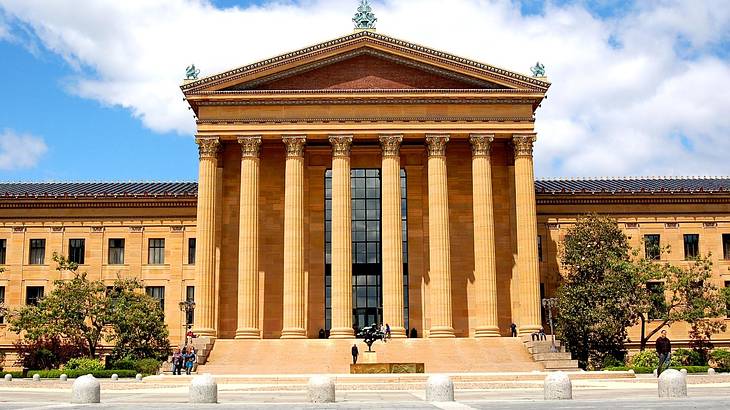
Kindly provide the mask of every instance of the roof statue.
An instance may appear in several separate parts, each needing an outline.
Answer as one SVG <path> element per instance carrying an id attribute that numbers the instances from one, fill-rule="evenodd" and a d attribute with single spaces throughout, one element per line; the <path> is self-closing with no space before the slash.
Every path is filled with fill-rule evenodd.
<path id="1" fill-rule="evenodd" d="M 193 64 L 192 64 L 186 68 L 186 80 L 197 80 L 200 73 L 200 69 L 196 69 L 195 65 Z"/>
<path id="2" fill-rule="evenodd" d="M 372 10 L 369 0 L 361 0 L 356 12 L 352 20 L 355 24 L 355 29 L 358 30 L 370 29 L 371 30 L 376 28 L 374 26 L 377 20 Z"/>
<path id="3" fill-rule="evenodd" d="M 533 72 L 533 77 L 544 77 L 545 75 L 545 66 L 538 61 L 535 66 L 534 66 L 529 69 Z"/>

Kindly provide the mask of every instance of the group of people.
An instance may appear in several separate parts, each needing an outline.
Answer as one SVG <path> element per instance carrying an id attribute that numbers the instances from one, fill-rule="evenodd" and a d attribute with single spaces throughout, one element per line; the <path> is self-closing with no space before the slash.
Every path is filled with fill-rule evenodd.
<path id="1" fill-rule="evenodd" d="M 188 345 L 182 349 L 176 349 L 172 357 L 173 375 L 181 375 L 182 369 L 184 368 L 187 375 L 190 375 L 197 360 L 197 356 L 194 348 L 192 345 Z"/>

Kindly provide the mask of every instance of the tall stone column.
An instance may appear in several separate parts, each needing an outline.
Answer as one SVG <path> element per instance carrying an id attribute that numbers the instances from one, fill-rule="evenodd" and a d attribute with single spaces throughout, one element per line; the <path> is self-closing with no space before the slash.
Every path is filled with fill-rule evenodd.
<path id="1" fill-rule="evenodd" d="M 259 183 L 259 151 L 262 137 L 254 136 L 252 137 L 239 137 L 238 141 L 241 148 L 241 164 L 239 232 L 238 273 L 238 302 L 236 339 L 258 339 L 262 336 L 259 327 L 258 250 L 258 205 Z"/>
<path id="2" fill-rule="evenodd" d="M 400 160 L 399 149 L 403 137 L 399 135 L 380 136 L 380 141 L 382 148 L 382 221 L 382 282 L 383 304 L 383 322 L 389 324 L 393 338 L 405 338 L 404 315 L 402 232 L 400 169 Z"/>
<path id="3" fill-rule="evenodd" d="M 286 148 L 284 216 L 284 265 L 283 296 L 284 300 L 282 339 L 306 338 L 305 320 L 304 251 L 304 155 L 304 146 L 307 139 L 303 136 L 288 136 L 283 138 Z"/>
<path id="4" fill-rule="evenodd" d="M 429 337 L 436 338 L 444 338 L 455 337 L 452 319 L 450 254 L 449 221 L 447 175 L 445 150 L 449 135 L 427 135 L 426 140 L 428 151 L 428 190 L 429 222 L 429 270 L 431 294 L 430 300 L 431 310 L 431 325 Z"/>
<path id="5" fill-rule="evenodd" d="M 475 279 L 477 290 L 478 311 L 479 315 L 474 337 L 490 337 L 499 336 L 497 309 L 497 292 L 494 220 L 490 154 L 491 144 L 494 139 L 494 135 L 471 135 L 470 140 L 472 148 L 472 174 L 473 198 Z"/>
<path id="6" fill-rule="evenodd" d="M 541 325 L 540 295 L 539 290 L 540 280 L 537 249 L 537 230 L 536 203 L 534 186 L 533 151 L 533 144 L 536 139 L 534 134 L 514 135 L 513 139 L 515 163 L 515 183 L 517 234 L 517 241 L 519 280 L 518 284 L 520 303 L 520 315 L 519 334 L 528 334 L 539 330 Z"/>
<path id="7" fill-rule="evenodd" d="M 330 136 L 329 140 L 333 148 L 332 173 L 332 254 L 331 275 L 332 327 L 330 331 L 330 338 L 340 339 L 353 338 L 354 334 L 352 327 L 352 277 L 351 200 L 351 185 L 350 156 L 352 136 Z"/>
<path id="8" fill-rule="evenodd" d="M 221 146 L 219 138 L 199 138 L 195 139 L 199 149 L 199 167 L 196 233 L 196 270 L 195 274 L 196 298 L 196 308 L 194 312 L 194 333 L 200 336 L 215 338 L 217 336 L 216 315 L 216 268 L 215 227 L 217 180 L 216 176 L 217 160 Z"/>

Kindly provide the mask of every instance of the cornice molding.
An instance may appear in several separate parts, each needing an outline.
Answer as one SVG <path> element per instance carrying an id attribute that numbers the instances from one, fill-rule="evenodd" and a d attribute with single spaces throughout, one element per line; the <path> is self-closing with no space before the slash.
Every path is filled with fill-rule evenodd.
<path id="1" fill-rule="evenodd" d="M 297 106 L 302 105 L 321 105 L 325 104 L 334 105 L 370 105 L 377 104 L 388 105 L 443 104 L 470 105 L 478 104 L 525 105 L 534 105 L 538 103 L 538 99 L 534 98 L 454 98 L 450 97 L 440 98 L 413 98 L 409 99 L 405 98 L 381 97 L 365 97 L 354 96 L 335 99 L 331 98 L 325 98 L 321 99 L 317 98 L 285 99 L 236 99 L 191 101 L 191 103 L 197 106 L 252 106 L 293 105 Z"/>
<path id="2" fill-rule="evenodd" d="M 652 197 L 643 197 L 619 196 L 611 198 L 599 197 L 562 196 L 558 196 L 553 194 L 544 194 L 536 193 L 536 201 L 537 205 L 601 205 L 650 204 L 730 204 L 730 195 L 710 198 L 704 197 L 697 197 L 693 198 L 685 197 L 662 197 L 658 196 Z"/>
<path id="3" fill-rule="evenodd" d="M 288 118 L 257 118 L 235 119 L 218 119 L 198 120 L 197 125 L 235 125 L 258 124 L 306 124 L 329 123 L 379 123 L 402 122 L 439 122 L 462 123 L 504 123 L 508 122 L 517 123 L 534 123 L 534 118 L 528 117 L 443 117 L 439 116 L 405 117 L 388 116 L 386 117 L 326 117 Z"/>
<path id="4" fill-rule="evenodd" d="M 144 200 L 88 201 L 80 201 L 69 198 L 66 200 L 43 200 L 36 198 L 28 200 L 18 201 L 0 201 L 0 209 L 54 209 L 81 208 L 85 209 L 94 208 L 189 208 L 187 207 L 195 208 L 197 205 L 197 197 L 190 197 L 189 199 L 163 200 Z"/>

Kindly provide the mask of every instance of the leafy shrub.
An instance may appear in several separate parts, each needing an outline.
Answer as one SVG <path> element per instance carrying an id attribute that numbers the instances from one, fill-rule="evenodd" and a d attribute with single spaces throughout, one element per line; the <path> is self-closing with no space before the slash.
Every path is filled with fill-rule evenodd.
<path id="1" fill-rule="evenodd" d="M 30 369 L 50 369 L 57 368 L 62 364 L 73 358 L 84 356 L 85 344 L 81 342 L 65 341 L 57 337 L 51 338 L 44 338 L 36 340 L 23 340 L 16 342 L 14 346 L 19 358 L 17 364 Z"/>
<path id="2" fill-rule="evenodd" d="M 136 361 L 132 359 L 128 358 L 124 358 L 116 361 L 110 362 L 107 368 L 110 369 L 136 370 Z"/>
<path id="3" fill-rule="evenodd" d="M 683 349 L 682 348 L 675 350 L 672 354 L 670 364 L 671 367 L 680 366 L 702 366 L 707 364 L 703 362 L 702 357 L 698 351 L 689 349 Z"/>
<path id="4" fill-rule="evenodd" d="M 135 370 L 140 373 L 145 374 L 156 374 L 159 368 L 161 363 L 157 359 L 151 358 L 145 358 L 147 359 L 142 359 L 135 361 Z"/>
<path id="5" fill-rule="evenodd" d="M 11 374 L 13 378 L 22 378 L 22 373 L 21 371 L 17 371 L 7 372 L 0 371 L 0 378 L 5 378 L 3 377 L 7 374 Z"/>
<path id="6" fill-rule="evenodd" d="M 725 369 L 730 369 L 730 351 L 721 349 L 714 349 L 709 355 L 709 364 L 711 367 Z"/>
<path id="7" fill-rule="evenodd" d="M 100 361 L 95 359 L 87 358 L 72 358 L 64 365 L 64 370 L 75 370 L 90 371 L 103 370 L 104 368 Z"/>
<path id="8" fill-rule="evenodd" d="M 603 364 L 604 368 L 607 367 L 619 367 L 624 366 L 624 362 L 623 361 L 618 359 L 612 355 L 607 355 L 603 360 Z"/>
<path id="9" fill-rule="evenodd" d="M 658 357 L 655 352 L 647 350 L 640 352 L 630 358 L 630 365 L 635 368 L 640 367 L 644 367 L 653 369 L 658 366 Z"/>
<path id="10" fill-rule="evenodd" d="M 65 374 L 70 378 L 76 378 L 84 375 L 91 374 L 97 378 L 110 378 L 112 374 L 116 374 L 121 378 L 131 378 L 136 376 L 137 372 L 133 370 L 116 370 L 118 369 L 88 371 L 77 369 L 65 369 L 63 370 L 56 369 L 52 370 L 35 370 L 27 372 L 27 377 L 31 378 L 34 374 L 38 374 L 42 378 L 47 378 L 54 379 L 60 377 L 61 374 Z"/>
<path id="11" fill-rule="evenodd" d="M 656 367 L 633 367 L 621 366 L 619 367 L 609 367 L 602 369 L 608 371 L 624 371 L 633 370 L 637 374 L 652 374 L 655 368 Z M 680 367 L 671 366 L 671 368 L 679 370 L 682 369 L 686 369 L 688 373 L 706 373 L 709 367 L 707 366 L 678 366 Z"/>

